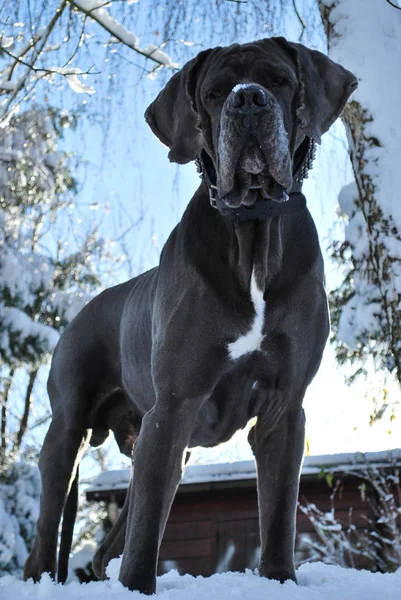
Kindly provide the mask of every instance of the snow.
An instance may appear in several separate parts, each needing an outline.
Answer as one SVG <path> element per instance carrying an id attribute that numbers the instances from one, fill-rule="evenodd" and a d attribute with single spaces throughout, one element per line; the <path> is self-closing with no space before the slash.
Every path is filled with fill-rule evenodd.
<path id="1" fill-rule="evenodd" d="M 16 82 L 12 82 L 8 80 L 0 80 L 0 89 L 11 92 L 15 90 L 17 85 Z"/>
<path id="2" fill-rule="evenodd" d="M 153 44 L 147 44 L 146 46 L 140 49 L 138 48 L 142 53 L 148 56 L 163 65 L 176 68 L 178 66 L 177 63 L 173 63 L 170 57 L 163 51 L 157 46 Z"/>
<path id="3" fill-rule="evenodd" d="M 3 471 L 1 475 L 0 492 L 0 576 L 9 573 L 19 576 L 32 544 L 33 538 L 36 531 L 36 524 L 38 517 L 40 489 L 40 476 L 37 468 L 24 463 L 16 463 L 7 471 Z"/>
<path id="4" fill-rule="evenodd" d="M 14 38 L 13 37 L 9 37 L 2 35 L 0 37 L 0 47 L 3 48 L 7 48 L 11 46 L 14 42 Z"/>
<path id="5" fill-rule="evenodd" d="M 366 282 L 364 276 L 356 272 L 354 276 L 354 284 L 358 292 L 347 302 L 342 311 L 338 325 L 338 338 L 350 348 L 357 348 L 361 341 L 368 343 L 367 332 L 369 337 L 374 333 L 379 335 L 381 330 L 381 314 L 380 291 L 376 286 Z M 338 214 L 347 217 L 344 232 L 345 241 L 352 246 L 355 259 L 361 261 L 369 254 L 369 241 L 366 231 L 366 222 L 362 213 L 358 208 L 356 203 L 358 192 L 356 184 L 352 182 L 341 189 L 338 200 L 339 204 Z"/>
<path id="6" fill-rule="evenodd" d="M 86 489 L 86 492 L 91 492 L 105 490 L 121 490 L 127 489 L 129 483 L 131 470 L 127 469 L 121 469 L 119 470 L 105 471 L 101 473 L 94 479 L 93 484 Z"/>
<path id="7" fill-rule="evenodd" d="M 379 292 L 375 286 L 371 285 L 365 285 L 365 282 L 355 275 L 354 280 L 356 285 L 360 284 L 360 292 L 354 295 L 348 302 L 343 309 L 339 320 L 338 329 L 338 338 L 350 348 L 357 348 L 359 343 L 363 342 L 368 343 L 368 340 L 373 334 L 380 335 L 381 329 L 381 309 Z M 366 332 L 370 332 L 367 337 Z"/>
<path id="8" fill-rule="evenodd" d="M 70 583 L 74 581 L 78 582 L 80 581 L 75 571 L 82 571 L 87 572 L 88 566 L 92 564 L 93 557 L 97 549 L 98 545 L 96 542 L 90 540 L 85 542 L 80 550 L 74 553 L 72 557 L 69 560 L 69 569 L 68 574 L 67 583 Z"/>
<path id="9" fill-rule="evenodd" d="M 139 40 L 137 36 L 114 18 L 104 8 L 105 4 L 102 0 L 74 0 L 74 5 L 86 13 L 101 24 L 114 38 L 142 54 L 147 56 L 162 65 L 168 67 L 175 67 L 177 66 L 166 53 L 161 50 L 156 46 L 150 44 L 143 48 L 139 47 Z"/>
<path id="10" fill-rule="evenodd" d="M 316 563 L 302 565 L 298 571 L 298 585 L 292 582 L 280 583 L 262 578 L 249 570 L 245 573 L 228 573 L 216 574 L 207 578 L 187 575 L 181 576 L 174 570 L 158 578 L 156 596 L 168 600 L 223 600 L 227 598 L 246 600 L 339 600 L 399 600 L 401 585 L 401 568 L 392 574 L 371 573 Z M 110 563 L 108 573 L 111 579 L 104 582 L 93 582 L 86 584 L 71 583 L 65 586 L 54 584 L 46 573 L 39 584 L 35 584 L 31 581 L 23 582 L 11 576 L 6 576 L 0 579 L 0 597 L 11 600 L 70 600 L 96 600 L 100 598 L 112 598 L 116 600 L 131 600 L 141 597 L 138 592 L 132 592 L 123 587 L 117 578 L 120 561 L 116 559 Z"/>
<path id="11" fill-rule="evenodd" d="M 401 449 L 394 449 L 390 451 L 359 453 L 342 453 L 329 455 L 305 456 L 302 468 L 302 475 L 320 474 L 322 467 L 329 471 L 345 472 L 363 468 L 368 464 L 372 467 L 390 466 L 394 461 L 401 462 Z M 255 462 L 251 460 L 228 463 L 223 463 L 200 465 L 190 465 L 186 466 L 181 484 L 185 486 L 191 484 L 247 480 L 256 479 L 256 471 Z M 130 469 L 105 471 L 93 480 L 92 485 L 86 489 L 88 493 L 109 490 L 122 490 L 127 489 L 130 478 Z"/>
<path id="12" fill-rule="evenodd" d="M 235 85 L 233 89 L 231 90 L 234 92 L 240 91 L 241 89 L 245 89 L 251 86 L 253 84 L 249 83 L 243 83 Z"/>
<path id="13" fill-rule="evenodd" d="M 12 354 L 18 357 L 23 354 L 35 357 L 41 354 L 49 354 L 54 350 L 59 338 L 59 333 L 51 327 L 38 322 L 33 321 L 24 311 L 14 307 L 8 307 L 0 305 L 0 349 L 5 355 Z M 13 346 L 11 343 L 11 338 L 17 338 L 13 340 Z M 40 353 L 36 350 L 40 347 Z"/>
<path id="14" fill-rule="evenodd" d="M 45 290 L 51 285 L 51 281 L 53 274 L 53 268 L 48 263 L 44 263 L 42 257 L 32 255 L 21 255 L 15 248 L 7 247 L 3 247 L 0 262 L 0 292 L 6 288 L 7 292 L 14 300 L 18 300 L 22 306 L 32 305 L 39 291 Z"/>
<path id="15" fill-rule="evenodd" d="M 80 69 L 75 67 L 67 66 L 65 67 L 50 67 L 49 70 L 52 73 L 57 73 L 65 76 L 66 79 L 72 90 L 78 93 L 86 93 L 91 95 L 96 93 L 95 89 L 91 86 L 84 83 L 79 79 L 79 75 L 86 79 L 87 74 Z"/>
<path id="16" fill-rule="evenodd" d="M 25 361 L 40 362 L 53 350 L 59 338 L 58 329 L 69 323 L 92 297 L 85 288 L 93 285 L 75 280 L 68 282 L 60 279 L 61 271 L 66 260 L 77 265 L 84 265 L 87 273 L 94 267 L 91 261 L 91 247 L 96 241 L 95 237 L 87 238 L 84 247 L 71 254 L 62 253 L 59 257 L 61 264 L 52 258 L 45 245 L 41 243 L 42 228 L 54 227 L 55 217 L 63 211 L 63 194 L 68 192 L 66 173 L 66 156 L 57 150 L 57 134 L 52 120 L 46 111 L 32 111 L 24 113 L 7 128 L 0 130 L 0 196 L 2 204 L 0 211 L 0 358 L 10 364 L 15 365 Z M 64 124 L 69 122 L 68 111 L 62 114 Z M 66 76 L 74 70 L 67 66 L 63 72 Z"/>
<path id="17" fill-rule="evenodd" d="M 51 296 L 52 305 L 59 315 L 62 315 L 67 322 L 71 322 L 84 306 L 92 299 L 93 295 L 82 291 L 69 292 L 61 291 L 54 291 Z"/>
<path id="18" fill-rule="evenodd" d="M 332 39 L 329 56 L 356 74 L 358 78 L 358 87 L 351 99 L 359 102 L 374 117 L 366 131 L 367 136 L 378 139 L 382 147 L 371 146 L 367 157 L 370 163 L 369 170 L 376 166 L 374 174 L 381 205 L 387 215 L 392 215 L 401 228 L 401 203 L 393 201 L 399 193 L 398 171 L 396 157 L 401 157 L 401 121 L 393 116 L 398 115 L 401 102 L 401 84 L 400 69 L 401 43 L 401 11 L 396 10 L 381 0 L 340 0 L 335 3 L 331 0 L 323 0 L 323 4 L 330 6 L 335 4 L 329 20 L 335 24 L 336 36 Z M 353 51 L 357 45 L 358 52 Z"/>

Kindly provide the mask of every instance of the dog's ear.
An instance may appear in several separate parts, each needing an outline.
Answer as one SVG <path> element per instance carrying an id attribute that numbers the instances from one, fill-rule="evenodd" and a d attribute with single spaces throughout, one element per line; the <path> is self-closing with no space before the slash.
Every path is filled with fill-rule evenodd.
<path id="1" fill-rule="evenodd" d="M 302 128 L 306 135 L 320 142 L 321 137 L 341 114 L 349 97 L 358 85 L 356 77 L 349 71 L 333 61 L 325 55 L 318 51 L 309 49 L 298 43 L 287 42 L 284 38 L 275 38 L 276 42 L 283 48 L 290 52 L 296 64 L 300 95 L 297 113 Z"/>
<path id="2" fill-rule="evenodd" d="M 186 63 L 182 69 L 173 76 L 145 112 L 145 118 L 150 127 L 159 140 L 170 149 L 168 156 L 170 161 L 185 164 L 193 160 L 199 156 L 203 146 L 203 136 L 200 126 L 200 120 L 196 110 L 195 97 L 197 78 L 201 69 L 212 50 L 208 49 L 200 53 L 193 59 Z"/>

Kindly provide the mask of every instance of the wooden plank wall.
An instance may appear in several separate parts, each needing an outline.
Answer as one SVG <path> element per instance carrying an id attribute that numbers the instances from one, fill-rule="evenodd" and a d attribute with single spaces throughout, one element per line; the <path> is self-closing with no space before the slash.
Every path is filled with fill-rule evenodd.
<path id="1" fill-rule="evenodd" d="M 172 508 L 161 548 L 159 563 L 159 575 L 175 567 L 181 573 L 188 573 L 207 576 L 217 572 L 232 571 L 243 571 L 247 568 L 255 569 L 258 563 L 260 547 L 256 486 L 225 489 L 216 489 L 178 494 Z M 348 524 L 352 507 L 352 521 L 357 528 L 366 527 L 369 514 L 369 505 L 361 496 L 358 487 L 360 480 L 353 478 L 345 478 L 335 500 L 336 515 L 344 524 Z M 330 488 L 325 480 L 313 478 L 301 481 L 300 498 L 301 503 L 306 500 L 317 505 L 320 510 L 327 512 L 331 509 Z M 297 521 L 297 532 L 313 534 L 313 526 L 307 517 L 298 510 Z M 297 553 L 298 561 L 303 559 L 302 551 Z M 368 567 L 365 563 L 359 567 Z"/>

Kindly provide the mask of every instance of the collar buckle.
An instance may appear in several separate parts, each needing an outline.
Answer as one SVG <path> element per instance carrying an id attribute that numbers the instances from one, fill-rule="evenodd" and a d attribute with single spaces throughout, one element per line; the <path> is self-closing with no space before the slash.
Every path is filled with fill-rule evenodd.
<path id="1" fill-rule="evenodd" d="M 216 209 L 218 208 L 217 203 L 217 186 L 213 185 L 214 184 L 209 184 L 208 188 L 209 194 L 210 205 L 214 208 Z"/>

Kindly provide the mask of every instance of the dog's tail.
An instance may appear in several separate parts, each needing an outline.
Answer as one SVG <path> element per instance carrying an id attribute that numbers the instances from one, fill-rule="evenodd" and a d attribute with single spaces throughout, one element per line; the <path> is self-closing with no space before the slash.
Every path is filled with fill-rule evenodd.
<path id="1" fill-rule="evenodd" d="M 58 564 L 58 583 L 65 583 L 68 575 L 68 564 L 72 543 L 74 526 L 78 507 L 78 491 L 79 467 L 78 465 L 76 472 L 64 509 L 63 516 L 61 535 Z"/>

